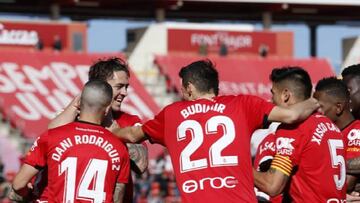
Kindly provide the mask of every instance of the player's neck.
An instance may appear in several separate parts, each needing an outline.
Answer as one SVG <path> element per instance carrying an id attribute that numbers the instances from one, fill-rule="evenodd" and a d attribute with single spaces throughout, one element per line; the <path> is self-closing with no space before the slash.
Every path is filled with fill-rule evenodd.
<path id="1" fill-rule="evenodd" d="M 205 99 L 213 101 L 213 99 L 215 96 L 215 94 L 211 93 L 206 93 L 204 94 L 200 94 L 195 97 L 194 98 L 193 100 Z"/>
<path id="2" fill-rule="evenodd" d="M 355 120 L 355 119 L 351 113 L 349 112 L 350 113 L 345 113 L 338 119 L 337 120 L 335 123 L 338 127 L 338 128 L 342 130 L 343 129 L 347 126 L 352 122 Z"/>
<path id="3" fill-rule="evenodd" d="M 91 114 L 85 113 L 80 113 L 79 120 L 82 121 L 95 124 L 100 125 L 101 125 L 103 119 L 104 118 L 98 115 L 94 116 L 94 115 L 92 112 Z"/>

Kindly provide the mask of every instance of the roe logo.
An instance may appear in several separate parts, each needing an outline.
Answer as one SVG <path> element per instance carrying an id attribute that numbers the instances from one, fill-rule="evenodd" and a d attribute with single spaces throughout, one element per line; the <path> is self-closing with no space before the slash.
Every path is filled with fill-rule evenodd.
<path id="1" fill-rule="evenodd" d="M 348 144 L 348 146 L 360 146 L 360 129 L 353 129 L 348 133 L 347 137 L 349 141 Z"/>
<path id="2" fill-rule="evenodd" d="M 276 144 L 277 152 L 280 154 L 287 155 L 291 155 L 294 148 L 292 144 L 292 142 L 296 139 L 290 138 L 279 137 L 278 139 L 277 137 Z"/>
<path id="3" fill-rule="evenodd" d="M 232 176 L 228 176 L 223 178 L 221 177 L 216 177 L 212 178 L 208 177 L 198 180 L 188 180 L 184 182 L 182 186 L 182 190 L 186 193 L 192 193 L 198 190 L 203 190 L 208 187 L 215 189 L 226 188 L 232 188 L 236 187 L 236 184 L 238 184 L 238 180 L 236 180 L 236 178 Z"/>
<path id="4" fill-rule="evenodd" d="M 346 200 L 334 198 L 329 198 L 331 199 L 328 199 L 326 203 L 346 203 Z"/>

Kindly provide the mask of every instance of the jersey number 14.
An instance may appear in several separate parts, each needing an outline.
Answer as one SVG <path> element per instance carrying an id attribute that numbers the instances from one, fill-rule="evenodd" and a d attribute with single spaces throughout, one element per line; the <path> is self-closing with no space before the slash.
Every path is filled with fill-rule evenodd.
<path id="1" fill-rule="evenodd" d="M 90 159 L 85 170 L 82 175 L 77 189 L 75 190 L 76 181 L 77 173 L 77 157 L 68 157 L 63 161 L 62 161 L 59 169 L 59 175 L 65 173 L 65 178 L 64 193 L 63 202 L 69 203 L 73 203 L 75 198 L 77 199 L 90 200 L 95 203 L 102 203 L 105 199 L 104 184 L 105 186 L 105 178 L 108 164 L 107 160 L 94 159 Z M 90 186 L 93 180 L 93 189 L 89 190 Z"/>

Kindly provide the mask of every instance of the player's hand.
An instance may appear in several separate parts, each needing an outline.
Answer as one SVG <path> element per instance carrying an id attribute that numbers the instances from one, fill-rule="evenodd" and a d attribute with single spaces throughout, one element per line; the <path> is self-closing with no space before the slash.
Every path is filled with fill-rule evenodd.
<path id="1" fill-rule="evenodd" d="M 27 185 L 27 188 L 31 190 L 33 190 L 33 186 L 32 183 L 29 182 Z"/>
<path id="2" fill-rule="evenodd" d="M 351 194 L 346 194 L 346 202 L 359 203 L 360 203 L 360 193 L 358 192 L 353 191 Z"/>
<path id="3" fill-rule="evenodd" d="M 79 111 L 80 111 L 80 102 L 81 94 L 78 95 L 74 98 L 70 104 L 70 106 L 74 108 Z"/>

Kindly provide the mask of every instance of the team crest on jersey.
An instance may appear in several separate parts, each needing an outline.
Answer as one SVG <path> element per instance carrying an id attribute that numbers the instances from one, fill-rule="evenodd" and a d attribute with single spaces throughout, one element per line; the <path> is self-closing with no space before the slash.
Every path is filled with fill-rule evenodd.
<path id="1" fill-rule="evenodd" d="M 283 155 L 291 155 L 294 149 L 293 145 L 292 143 L 296 140 L 293 138 L 280 137 L 276 139 L 276 143 L 277 153 Z"/>
<path id="2" fill-rule="evenodd" d="M 360 146 L 360 129 L 352 129 L 348 134 L 347 136 L 348 140 L 348 147 L 355 146 Z"/>

